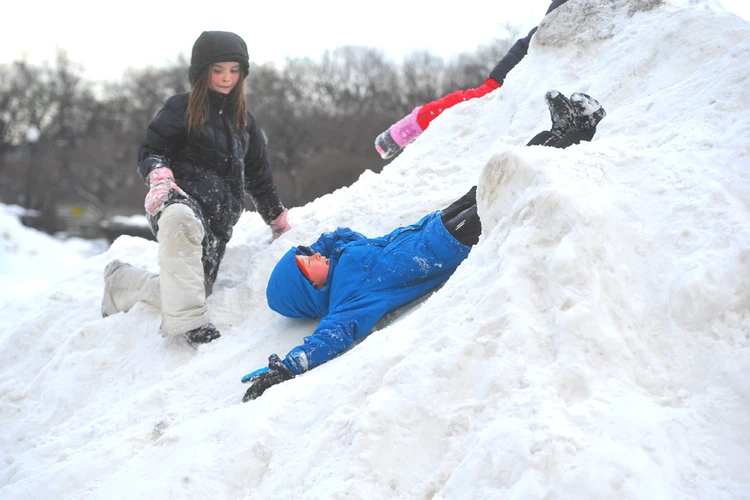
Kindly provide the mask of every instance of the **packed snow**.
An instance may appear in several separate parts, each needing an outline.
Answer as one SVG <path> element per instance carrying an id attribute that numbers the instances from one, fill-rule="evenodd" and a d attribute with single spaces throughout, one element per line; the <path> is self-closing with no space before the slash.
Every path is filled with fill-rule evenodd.
<path id="1" fill-rule="evenodd" d="M 19 220 L 25 211 L 19 206 L 0 205 L 0 305 L 22 298 L 30 297 L 58 281 L 67 277 L 75 278 L 80 270 L 86 267 L 86 258 L 101 253 L 108 248 L 105 240 L 90 241 L 79 238 L 51 238 L 44 233 L 26 228 Z"/>
<path id="2" fill-rule="evenodd" d="M 91 256 L 3 219 L 2 298 L 0 310 L 0 498 L 322 498 L 723 499 L 750 498 L 750 90 L 750 23 L 705 3 L 650 0 L 572 0 L 544 19 L 527 55 L 498 91 L 448 110 L 380 174 L 366 172 L 356 183 L 289 212 L 293 229 L 274 242 L 257 213 L 245 212 L 228 248 L 209 307 L 222 338 L 196 349 L 183 341 L 159 336 L 159 311 L 145 305 L 101 319 L 102 269 L 114 258 L 158 272 L 156 242 L 121 236 L 105 252 Z M 267 309 L 264 286 L 276 261 L 294 244 L 310 244 L 321 233 L 342 225 L 376 237 L 449 204 L 476 183 L 483 237 L 451 279 L 425 301 L 340 357 L 243 404 L 241 376 L 266 364 L 270 353 L 284 354 L 314 330 L 315 322 L 285 319 Z M 523 146 L 538 131 L 550 128 L 543 95 L 548 89 L 592 94 L 608 111 L 593 141 L 564 150 Z M 44 281 L 31 293 L 16 293 L 40 277 Z"/>

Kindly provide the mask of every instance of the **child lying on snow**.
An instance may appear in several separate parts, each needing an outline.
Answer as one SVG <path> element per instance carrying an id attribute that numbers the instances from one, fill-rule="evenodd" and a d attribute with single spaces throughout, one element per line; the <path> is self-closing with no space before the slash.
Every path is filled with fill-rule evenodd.
<path id="1" fill-rule="evenodd" d="M 476 186 L 445 209 L 429 214 L 413 225 L 398 228 L 389 234 L 378 238 L 368 238 L 348 228 L 340 228 L 322 235 L 313 245 L 292 247 L 275 266 L 267 286 L 267 300 L 270 308 L 286 317 L 306 319 L 322 318 L 314 333 L 304 339 L 304 344 L 292 349 L 282 361 L 276 354 L 269 356 L 269 365 L 244 376 L 241 382 L 252 383 L 243 398 L 243 402 L 258 398 L 269 387 L 290 379 L 338 356 L 368 334 L 381 317 L 437 288 L 448 279 L 478 241 L 481 233 L 481 223 L 477 212 Z M 562 148 L 592 139 L 598 123 L 606 114 L 599 103 L 585 94 L 574 93 L 570 100 L 555 90 L 546 94 L 552 121 L 552 130 L 538 133 L 528 144 Z"/>

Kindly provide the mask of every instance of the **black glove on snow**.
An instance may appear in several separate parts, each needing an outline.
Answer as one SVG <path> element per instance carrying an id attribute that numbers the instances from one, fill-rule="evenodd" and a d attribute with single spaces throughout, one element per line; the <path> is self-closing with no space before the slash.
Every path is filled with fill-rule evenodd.
<path id="1" fill-rule="evenodd" d="M 268 369 L 264 370 L 259 370 L 255 374 L 250 377 L 243 378 L 243 382 L 253 383 L 246 392 L 241 401 L 245 402 L 256 399 L 262 395 L 268 388 L 296 377 L 280 359 L 278 355 L 272 354 L 269 358 Z"/>

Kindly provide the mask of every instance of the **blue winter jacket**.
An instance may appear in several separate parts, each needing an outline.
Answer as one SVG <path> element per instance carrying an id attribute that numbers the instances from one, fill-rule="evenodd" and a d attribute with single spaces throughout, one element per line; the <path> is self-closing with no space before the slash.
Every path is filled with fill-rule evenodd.
<path id="1" fill-rule="evenodd" d="M 447 230 L 441 220 L 441 213 L 437 211 L 426 216 L 414 225 L 399 228 L 384 237 L 368 238 L 348 228 L 339 228 L 332 232 L 323 234 L 310 248 L 331 260 L 326 286 L 320 290 L 315 289 L 297 266 L 295 256 L 300 253 L 297 247 L 290 249 L 277 264 L 270 277 L 266 293 L 270 308 L 287 317 L 308 319 L 321 318 L 315 332 L 304 339 L 304 344 L 293 348 L 283 361 L 293 373 L 300 374 L 332 359 L 345 351 L 356 341 L 366 336 L 383 315 L 426 294 L 447 280 L 469 253 L 471 248 L 457 241 Z"/>

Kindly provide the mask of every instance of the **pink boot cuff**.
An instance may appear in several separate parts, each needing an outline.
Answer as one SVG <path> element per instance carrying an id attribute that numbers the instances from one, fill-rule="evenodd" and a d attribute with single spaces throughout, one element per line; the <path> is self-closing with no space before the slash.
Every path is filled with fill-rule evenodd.
<path id="1" fill-rule="evenodd" d="M 417 117 L 420 106 L 418 106 L 408 115 L 400 120 L 390 127 L 390 133 L 392 138 L 399 146 L 403 148 L 407 145 L 415 140 L 423 131 L 417 121 Z"/>

